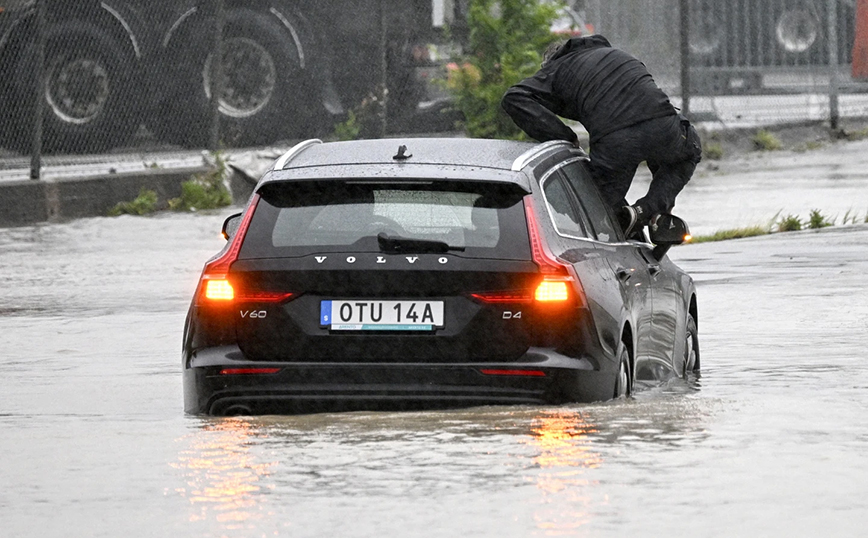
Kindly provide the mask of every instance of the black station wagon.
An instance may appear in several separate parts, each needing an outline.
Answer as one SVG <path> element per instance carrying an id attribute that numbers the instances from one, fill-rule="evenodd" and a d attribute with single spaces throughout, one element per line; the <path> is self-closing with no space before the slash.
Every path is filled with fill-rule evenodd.
<path id="1" fill-rule="evenodd" d="M 222 415 L 303 412 L 346 409 L 446 407 L 491 404 L 531 404 L 605 400 L 630 395 L 635 380 L 661 380 L 699 370 L 697 298 L 692 279 L 666 257 L 666 249 L 685 240 L 686 226 L 678 217 L 660 215 L 641 240 L 626 240 L 588 175 L 586 153 L 562 141 L 539 144 L 473 139 L 389 139 L 332 143 L 305 141 L 282 156 L 258 183 L 243 213 L 229 217 L 223 227 L 228 245 L 206 264 L 186 321 L 183 346 L 184 409 L 189 413 Z"/>

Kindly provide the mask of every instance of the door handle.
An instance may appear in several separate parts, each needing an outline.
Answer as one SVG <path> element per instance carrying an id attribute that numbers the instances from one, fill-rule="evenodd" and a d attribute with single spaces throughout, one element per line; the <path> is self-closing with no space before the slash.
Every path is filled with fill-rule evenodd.
<path id="1" fill-rule="evenodd" d="M 616 271 L 616 275 L 621 282 L 625 283 L 631 278 L 633 274 L 633 269 L 619 268 Z"/>
<path id="2" fill-rule="evenodd" d="M 658 264 L 649 264 L 648 267 L 649 272 L 651 276 L 656 276 L 661 270 L 661 266 Z"/>

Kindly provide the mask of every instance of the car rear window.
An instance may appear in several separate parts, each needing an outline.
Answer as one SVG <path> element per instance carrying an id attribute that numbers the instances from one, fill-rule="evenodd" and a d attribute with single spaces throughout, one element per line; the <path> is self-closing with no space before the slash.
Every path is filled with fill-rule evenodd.
<path id="1" fill-rule="evenodd" d="M 285 257 L 302 256 L 319 252 L 377 252 L 381 250 L 376 235 L 383 233 L 389 236 L 417 240 L 440 241 L 459 249 L 453 253 L 462 256 L 509 259 L 529 259 L 530 251 L 522 198 L 524 193 L 512 185 L 415 181 L 387 183 L 331 181 L 274 184 L 260 191 L 262 197 L 253 218 L 240 254 L 241 258 Z"/>

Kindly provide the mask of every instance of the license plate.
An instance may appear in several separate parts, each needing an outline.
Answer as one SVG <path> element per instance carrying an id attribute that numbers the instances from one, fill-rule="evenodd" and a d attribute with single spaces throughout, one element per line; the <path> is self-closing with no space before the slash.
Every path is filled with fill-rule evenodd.
<path id="1" fill-rule="evenodd" d="M 371 331 L 431 330 L 444 326 L 444 301 L 396 301 L 392 300 L 382 301 L 358 300 L 321 300 L 321 315 L 320 324 L 334 330 Z"/>

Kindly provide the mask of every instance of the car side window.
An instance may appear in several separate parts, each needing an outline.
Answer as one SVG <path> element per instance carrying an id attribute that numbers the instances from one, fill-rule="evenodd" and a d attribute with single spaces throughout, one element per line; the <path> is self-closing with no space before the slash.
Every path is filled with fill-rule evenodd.
<path id="1" fill-rule="evenodd" d="M 583 161 L 566 165 L 562 170 L 569 185 L 575 193 L 583 210 L 587 215 L 597 239 L 604 242 L 616 242 L 622 239 L 620 234 L 612 219 L 610 211 L 603 201 Z"/>
<path id="2" fill-rule="evenodd" d="M 562 177 L 558 174 L 553 174 L 543 182 L 543 193 L 549 207 L 556 231 L 562 235 L 582 238 L 588 236 L 578 215 L 577 209 L 571 201 L 569 193 Z"/>

